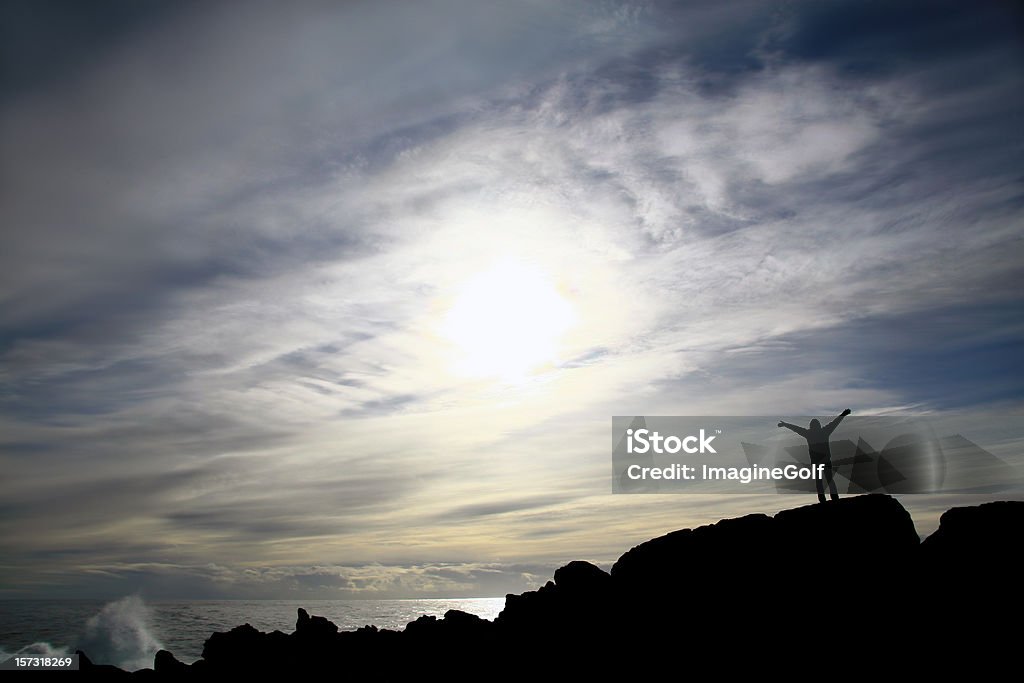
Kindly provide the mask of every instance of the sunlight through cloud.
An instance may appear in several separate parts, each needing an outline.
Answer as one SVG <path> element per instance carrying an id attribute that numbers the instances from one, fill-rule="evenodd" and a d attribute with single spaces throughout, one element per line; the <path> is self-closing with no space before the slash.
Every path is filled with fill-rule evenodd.
<path id="1" fill-rule="evenodd" d="M 507 381 L 516 381 L 541 368 L 557 361 L 559 342 L 576 321 L 576 313 L 549 277 L 538 267 L 509 258 L 466 280 L 445 316 L 441 327 L 442 335 L 458 348 L 459 354 L 454 368 L 458 373 L 474 377 L 498 378 Z"/>

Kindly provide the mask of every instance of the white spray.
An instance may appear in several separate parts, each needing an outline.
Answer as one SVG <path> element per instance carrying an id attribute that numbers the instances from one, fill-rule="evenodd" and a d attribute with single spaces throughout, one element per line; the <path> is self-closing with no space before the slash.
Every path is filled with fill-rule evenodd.
<path id="1" fill-rule="evenodd" d="M 139 596 L 134 595 L 106 604 L 100 612 L 87 621 L 85 632 L 77 646 L 95 663 L 113 664 L 129 671 L 152 667 L 156 652 L 163 647 L 159 640 L 153 635 L 150 624 L 150 610 Z"/>

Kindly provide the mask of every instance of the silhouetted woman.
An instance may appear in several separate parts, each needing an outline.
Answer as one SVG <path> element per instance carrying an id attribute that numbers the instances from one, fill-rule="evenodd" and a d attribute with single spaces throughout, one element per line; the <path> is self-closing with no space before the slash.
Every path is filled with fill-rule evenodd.
<path id="1" fill-rule="evenodd" d="M 845 416 L 851 413 L 851 409 L 846 409 L 840 415 L 823 427 L 817 419 L 812 419 L 807 429 L 788 423 L 780 421 L 777 426 L 787 428 L 807 439 L 811 465 L 823 464 L 824 477 L 828 484 L 831 500 L 838 500 L 839 496 L 834 481 L 829 440 L 830 436 Z M 826 501 L 822 479 L 816 477 L 815 481 L 819 502 L 823 503 Z"/>

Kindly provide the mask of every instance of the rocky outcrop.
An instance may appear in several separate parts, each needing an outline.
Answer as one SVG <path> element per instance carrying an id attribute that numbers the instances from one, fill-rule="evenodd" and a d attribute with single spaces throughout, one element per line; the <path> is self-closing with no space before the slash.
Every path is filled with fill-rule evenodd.
<path id="1" fill-rule="evenodd" d="M 953 508 L 941 514 L 939 528 L 920 545 L 920 565 L 927 578 L 921 584 L 927 615 L 938 624 L 952 621 L 983 622 L 990 614 L 999 614 L 1003 618 L 1020 619 L 1023 593 L 1020 589 L 1022 539 L 1024 535 L 1024 502 L 992 502 L 976 506 Z M 998 635 L 995 639 L 982 631 L 970 636 L 983 639 L 985 648 L 998 647 Z M 1008 642 L 1005 647 L 1016 648 L 1017 644 Z"/>
<path id="2" fill-rule="evenodd" d="M 590 563 L 578 561 L 562 566 L 541 589 L 507 597 L 505 607 L 494 623 L 454 609 L 440 619 L 423 615 L 399 632 L 368 627 L 340 633 L 333 622 L 300 609 L 294 633 L 263 633 L 247 624 L 208 638 L 200 661 L 188 666 L 161 650 L 153 668 L 133 675 L 175 678 L 251 675 L 327 674 L 360 680 L 557 680 L 626 678 L 709 669 L 724 675 L 776 672 L 792 675 L 811 670 L 833 670 L 847 662 L 859 669 L 890 673 L 937 671 L 968 662 L 977 669 L 984 651 L 1012 651 L 1011 632 L 1001 627 L 1004 618 L 1020 615 L 1021 592 L 1016 589 L 1024 502 L 993 503 L 947 511 L 934 535 L 921 543 L 908 512 L 890 496 L 868 495 L 781 511 L 773 517 L 757 514 L 672 533 L 640 544 L 621 556 L 609 573 Z"/>
<path id="3" fill-rule="evenodd" d="M 144 669 L 144 670 L 131 673 L 124 671 L 112 665 L 98 664 L 93 663 L 89 657 L 82 650 L 76 650 L 79 660 L 79 670 L 95 677 L 101 676 L 105 679 L 114 679 L 116 680 L 130 677 L 135 678 L 144 677 L 148 674 L 153 674 L 152 670 Z"/>
<path id="4" fill-rule="evenodd" d="M 953 508 L 941 514 L 939 528 L 921 544 L 922 555 L 930 562 L 950 566 L 977 566 L 982 562 L 987 571 L 997 571 L 1004 568 L 1017 570 L 1020 551 L 1021 534 L 1024 529 L 1024 502 L 999 501 L 987 503 L 976 506 Z"/>
<path id="5" fill-rule="evenodd" d="M 184 674 L 188 668 L 186 664 L 176 659 L 172 653 L 166 650 L 160 650 L 155 654 L 154 669 L 157 674 L 172 676 Z"/>

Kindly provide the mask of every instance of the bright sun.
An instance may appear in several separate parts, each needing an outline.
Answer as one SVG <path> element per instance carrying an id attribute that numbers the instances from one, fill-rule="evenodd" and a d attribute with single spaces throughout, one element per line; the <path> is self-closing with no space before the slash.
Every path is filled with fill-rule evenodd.
<path id="1" fill-rule="evenodd" d="M 467 281 L 446 315 L 442 327 L 443 334 L 458 347 L 460 355 L 457 365 L 460 372 L 478 377 L 496 377 L 508 380 L 520 379 L 544 365 L 556 362 L 559 340 L 575 321 L 574 309 L 560 294 L 552 282 L 539 268 L 516 261 L 508 260 L 497 264 Z"/>

